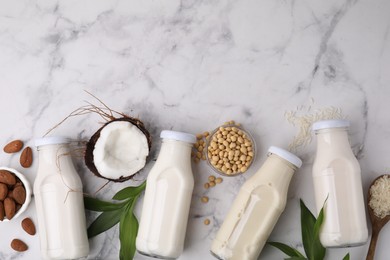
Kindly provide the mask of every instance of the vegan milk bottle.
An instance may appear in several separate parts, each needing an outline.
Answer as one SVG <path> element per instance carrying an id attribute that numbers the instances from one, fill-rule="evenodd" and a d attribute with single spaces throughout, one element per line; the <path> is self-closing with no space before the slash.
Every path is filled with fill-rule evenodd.
<path id="1" fill-rule="evenodd" d="M 142 254 L 159 258 L 175 258 L 179 257 L 183 250 L 191 199 L 194 186 L 194 179 L 191 167 L 191 149 L 197 138 L 194 135 L 181 132 L 163 130 L 160 136 L 163 140 L 159 155 L 155 164 L 148 176 L 145 194 L 138 233 L 136 240 L 136 248 Z"/>
<path id="2" fill-rule="evenodd" d="M 295 155 L 283 149 L 277 147 L 271 146 L 268 151 L 268 157 L 260 169 L 250 178 L 243 184 L 230 210 L 218 232 L 212 244 L 211 253 L 219 259 L 228 260 L 253 260 L 257 259 L 264 245 L 285 207 L 286 206 L 287 194 L 290 181 L 295 171 L 302 165 L 302 161 Z"/>
<path id="3" fill-rule="evenodd" d="M 352 151 L 348 138 L 348 132 L 349 122 L 345 120 L 327 120 L 314 123 L 312 128 L 317 137 L 317 151 L 315 160 L 313 166 L 313 177 L 317 212 L 319 212 L 324 205 L 324 212 L 325 216 L 323 225 L 320 231 L 320 239 L 322 244 L 326 247 L 340 247 L 361 245 L 366 242 L 368 238 L 368 234 L 363 193 L 362 189 L 361 174 L 360 166 Z"/>
<path id="4" fill-rule="evenodd" d="M 37 147 L 39 158 L 39 162 L 37 176 L 34 183 L 34 191 L 41 251 L 43 259 L 75 259 L 88 256 L 89 250 L 89 246 L 88 241 L 81 180 L 75 169 L 70 154 L 69 145 L 69 139 L 62 137 L 44 137 L 36 140 L 35 144 Z"/>

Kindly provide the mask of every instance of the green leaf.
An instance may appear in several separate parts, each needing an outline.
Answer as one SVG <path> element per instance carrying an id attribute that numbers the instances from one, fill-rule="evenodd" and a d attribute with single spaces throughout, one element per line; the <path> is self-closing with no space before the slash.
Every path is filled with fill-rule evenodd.
<path id="1" fill-rule="evenodd" d="M 141 185 L 137 186 L 135 186 L 127 187 L 119 191 L 114 195 L 113 199 L 118 200 L 124 200 L 129 198 L 134 197 L 138 195 L 145 189 L 146 185 L 146 181 L 144 181 Z"/>
<path id="2" fill-rule="evenodd" d="M 350 257 L 349 252 L 348 254 L 344 256 L 343 260 L 350 260 Z"/>
<path id="3" fill-rule="evenodd" d="M 320 260 L 324 259 L 325 254 L 326 250 L 322 245 L 319 239 L 318 235 L 315 234 L 316 219 L 314 216 L 306 206 L 302 200 L 300 200 L 301 214 L 301 222 L 302 240 L 307 258 L 310 260 Z M 323 220 L 322 216 L 317 225 L 320 226 Z"/>
<path id="4" fill-rule="evenodd" d="M 305 259 L 303 255 L 297 250 L 285 244 L 277 242 L 268 242 L 266 243 L 277 248 L 283 252 L 287 255 L 291 257 L 300 257 Z M 289 259 L 291 259 L 290 257 Z"/>
<path id="5" fill-rule="evenodd" d="M 120 260 L 128 260 L 133 259 L 136 249 L 136 238 L 138 230 L 138 225 L 139 227 L 138 221 L 133 212 L 138 196 L 136 196 L 131 204 L 126 207 L 125 213 L 121 215 L 120 222 L 120 228 L 119 232 L 120 242 Z"/>
<path id="6" fill-rule="evenodd" d="M 285 260 L 307 260 L 307 258 L 303 257 L 291 257 L 289 258 L 285 258 Z"/>
<path id="7" fill-rule="evenodd" d="M 100 214 L 91 225 L 87 228 L 88 238 L 89 238 L 93 237 L 109 229 L 118 223 L 124 210 L 124 208 L 119 208 L 121 209 L 111 211 L 107 211 Z"/>
<path id="8" fill-rule="evenodd" d="M 314 226 L 314 237 L 319 237 L 319 234 L 321 226 L 324 220 L 324 208 L 326 203 L 328 199 L 328 196 L 325 200 L 323 205 L 318 216 Z"/>
<path id="9" fill-rule="evenodd" d="M 110 211 L 117 210 L 123 207 L 127 204 L 127 201 L 119 203 L 115 203 L 104 201 L 94 198 L 85 196 L 84 199 L 84 205 L 87 210 L 96 211 Z"/>
<path id="10" fill-rule="evenodd" d="M 320 228 L 323 222 L 324 218 L 324 208 L 322 208 L 318 216 L 318 217 L 315 222 L 314 229 L 314 238 L 319 237 L 319 234 Z"/>

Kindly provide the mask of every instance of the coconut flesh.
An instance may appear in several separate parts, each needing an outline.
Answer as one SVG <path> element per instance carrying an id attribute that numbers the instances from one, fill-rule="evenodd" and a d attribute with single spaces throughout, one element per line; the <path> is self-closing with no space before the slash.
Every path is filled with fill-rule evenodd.
<path id="1" fill-rule="evenodd" d="M 87 145 L 86 158 L 86 164 L 94 174 L 100 177 L 114 181 L 124 181 L 129 179 L 145 166 L 147 157 L 149 154 L 151 143 L 149 134 L 144 127 L 141 121 L 130 118 L 121 118 L 108 123 L 96 132 Z"/>

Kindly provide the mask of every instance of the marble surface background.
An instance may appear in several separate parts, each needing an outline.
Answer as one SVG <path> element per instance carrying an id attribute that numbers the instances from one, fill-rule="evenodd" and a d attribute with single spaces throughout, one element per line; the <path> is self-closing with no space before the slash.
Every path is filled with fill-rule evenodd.
<path id="1" fill-rule="evenodd" d="M 201 187 L 212 171 L 205 163 L 192 165 L 196 181 L 187 233 L 185 250 L 180 260 L 214 259 L 208 252 L 211 242 L 241 184 L 259 168 L 270 144 L 286 148 L 299 129 L 286 122 L 285 111 L 301 109 L 299 113 L 331 106 L 340 108 L 345 116 L 351 120 L 350 141 L 361 165 L 364 192 L 376 176 L 389 171 L 390 137 L 389 103 L 390 91 L 390 0 L 332 0 L 328 1 L 244 0 L 213 1 L 185 0 L 154 0 L 79 1 L 17 0 L 0 2 L 0 80 L 1 142 L 5 143 L 16 138 L 24 139 L 27 145 L 33 146 L 33 139 L 41 136 L 73 110 L 85 104 L 84 100 L 95 102 L 84 90 L 89 91 L 103 100 L 108 106 L 143 120 L 154 137 L 153 159 L 157 156 L 159 145 L 159 132 L 163 129 L 172 129 L 194 133 L 211 130 L 231 118 L 239 122 L 254 134 L 258 150 L 256 162 L 246 174 L 236 178 L 225 178 L 222 184 L 207 192 Z M 303 167 L 295 174 L 290 187 L 288 204 L 271 236 L 272 240 L 285 242 L 302 250 L 299 220 L 299 198 L 303 199 L 311 210 L 315 210 L 311 172 L 316 142 L 312 143 L 296 152 L 304 161 Z M 38 236 L 30 237 L 20 227 L 20 220 L 27 215 L 36 221 L 35 206 L 33 202 L 26 213 L 14 221 L 0 224 L 0 259 L 40 259 Z M 99 126 L 100 118 L 94 114 L 70 119 L 52 132 L 57 135 L 66 135 L 77 140 L 87 140 Z M 114 228 L 92 240 L 90 259 L 118 259 L 118 229 Z M 32 184 L 36 175 L 37 161 L 27 170 L 20 168 L 18 155 L 10 155 L 0 152 L 0 165 L 13 167 L 23 172 Z M 353 260 L 365 259 L 368 244 L 359 247 L 327 250 L 327 259 L 340 259 L 349 251 Z M 105 183 L 86 170 L 79 158 L 75 158 L 87 192 L 92 194 Z M 384 260 L 389 258 L 390 225 L 382 231 L 377 250 L 377 259 Z M 25 253 L 16 253 L 8 246 L 14 237 L 22 238 L 30 247 Z M 118 184 L 111 183 L 96 195 L 106 199 L 129 183 Z M 266 245 L 260 259 L 283 259 L 286 255 Z M 137 178 L 141 181 L 153 165 L 153 160 Z M 205 194 L 211 198 L 209 204 L 202 204 L 199 198 Z M 209 227 L 202 224 L 205 217 L 212 219 Z M 137 209 L 138 214 L 142 203 L 141 199 Z M 138 255 L 134 259 L 147 259 Z"/>

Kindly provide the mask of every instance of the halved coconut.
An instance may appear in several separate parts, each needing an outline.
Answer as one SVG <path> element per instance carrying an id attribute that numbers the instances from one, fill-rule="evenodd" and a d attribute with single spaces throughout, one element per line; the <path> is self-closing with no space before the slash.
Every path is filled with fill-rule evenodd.
<path id="1" fill-rule="evenodd" d="M 85 162 L 87 166 L 96 176 L 117 182 L 122 182 L 130 179 L 140 170 L 144 167 L 151 148 L 151 136 L 140 120 L 129 117 L 122 117 L 124 118 L 115 119 L 107 123 L 102 127 L 92 136 L 87 144 L 85 156 Z"/>

